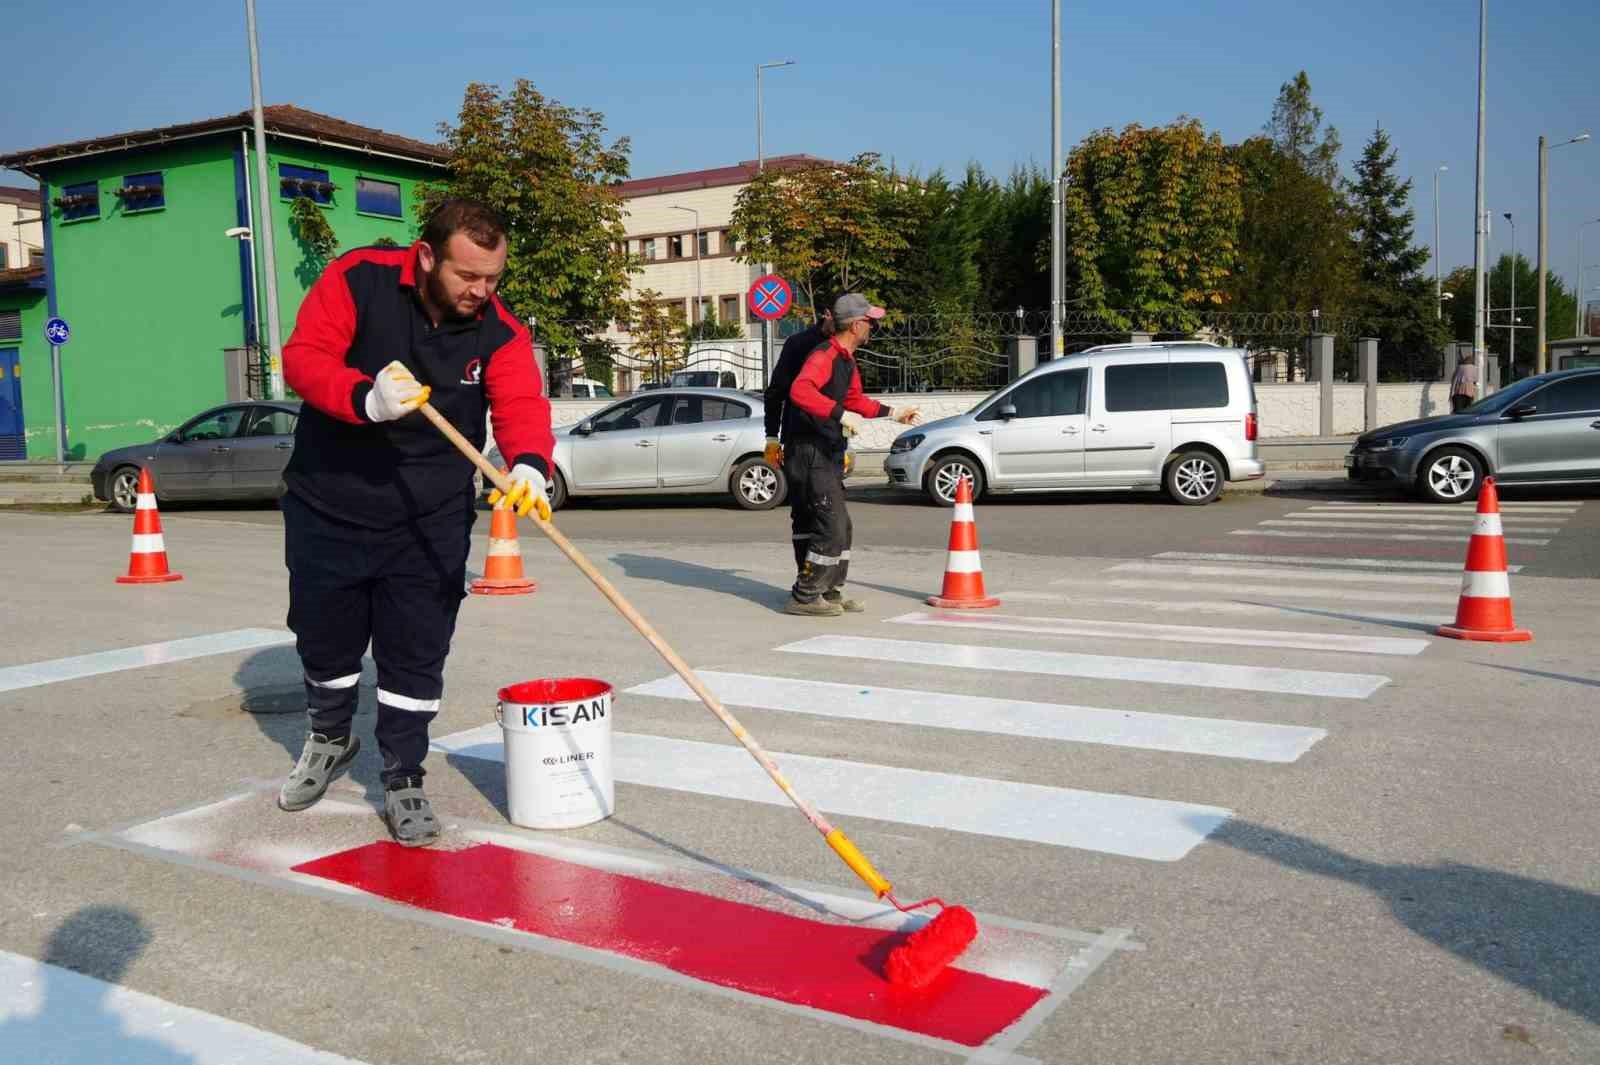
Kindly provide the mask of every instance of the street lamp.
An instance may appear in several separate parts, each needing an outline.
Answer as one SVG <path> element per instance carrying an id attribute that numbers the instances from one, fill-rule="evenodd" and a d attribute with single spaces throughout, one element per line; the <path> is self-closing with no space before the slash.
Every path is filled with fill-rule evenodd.
<path id="1" fill-rule="evenodd" d="M 1538 213 L 1537 262 L 1538 292 L 1536 304 L 1536 356 L 1535 373 L 1544 373 L 1547 367 L 1546 326 L 1547 288 L 1546 284 L 1547 242 L 1547 179 L 1548 153 L 1550 149 L 1583 142 L 1590 140 L 1590 133 L 1585 131 L 1570 139 L 1555 145 L 1547 145 L 1546 139 L 1542 134 L 1538 140 Z"/>
<path id="2" fill-rule="evenodd" d="M 696 281 L 696 312 L 703 322 L 704 316 L 703 291 L 701 281 L 700 223 L 697 209 L 675 205 L 667 205 L 672 209 L 684 211 L 692 214 L 694 219 L 694 237 Z M 696 316 L 691 315 L 691 324 Z"/>
<path id="3" fill-rule="evenodd" d="M 1515 221 L 1512 212 L 1503 212 L 1503 217 L 1509 222 L 1512 232 L 1512 254 L 1510 266 L 1510 302 L 1508 322 L 1508 334 L 1510 338 L 1508 345 L 1508 360 L 1507 373 L 1514 377 L 1516 362 L 1515 336 L 1517 317 L 1516 286 L 1518 250 Z"/>
<path id="4" fill-rule="evenodd" d="M 1486 319 L 1486 287 L 1485 268 L 1488 213 L 1485 204 L 1485 148 L 1487 49 L 1487 0 L 1480 0 L 1478 44 L 1478 83 L 1476 149 L 1474 273 L 1475 277 L 1473 351 L 1476 363 L 1481 367 L 1483 363 Z"/>
<path id="5" fill-rule="evenodd" d="M 1436 318 L 1442 317 L 1440 262 L 1439 185 L 1439 174 L 1448 171 L 1448 166 L 1442 164 L 1435 168 L 1433 175 L 1434 193 L 1434 246 L 1436 301 Z"/>
<path id="6" fill-rule="evenodd" d="M 764 70 L 796 65 L 794 59 L 757 64 L 755 68 L 757 133 L 758 137 L 758 174 L 764 170 L 764 124 L 762 98 L 762 74 Z M 763 317 L 762 324 L 762 377 L 764 385 L 769 378 L 771 339 L 771 323 Z M 763 263 L 762 271 L 763 275 L 771 272 L 770 264 Z"/>
<path id="7" fill-rule="evenodd" d="M 1600 217 L 1580 224 L 1577 230 L 1577 248 L 1578 252 L 1576 285 L 1575 290 L 1575 317 L 1574 336 L 1584 336 L 1584 324 L 1582 319 L 1583 289 L 1583 274 L 1584 270 L 1582 246 L 1583 228 L 1589 225 L 1600 224 Z"/>
<path id="8" fill-rule="evenodd" d="M 261 250 L 263 255 L 268 335 L 268 390 L 270 399 L 283 399 L 285 394 L 282 370 L 282 353 L 271 201 L 260 75 L 260 64 L 254 0 L 245 0 L 251 76 L 253 129 L 257 160 Z"/>
<path id="9" fill-rule="evenodd" d="M 1052 185 L 1050 310 L 1051 316 L 1051 360 L 1060 359 L 1064 353 L 1062 330 L 1064 259 L 1064 237 L 1061 186 L 1063 174 L 1061 108 L 1061 0 L 1052 0 L 1052 73 L 1051 96 Z"/>

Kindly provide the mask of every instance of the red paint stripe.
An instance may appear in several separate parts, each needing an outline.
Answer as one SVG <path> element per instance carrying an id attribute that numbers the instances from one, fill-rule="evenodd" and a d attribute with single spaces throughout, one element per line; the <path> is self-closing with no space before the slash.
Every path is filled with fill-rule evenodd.
<path id="1" fill-rule="evenodd" d="M 469 920 L 498 924 L 648 962 L 715 985 L 976 1047 L 1015 1022 L 1047 993 L 1044 989 L 950 967 L 924 991 L 908 993 L 891 987 L 881 973 L 888 951 L 905 937 L 871 929 L 813 921 L 494 844 L 480 844 L 462 850 L 410 849 L 382 841 L 295 866 L 294 871 L 345 884 L 394 901 Z"/>

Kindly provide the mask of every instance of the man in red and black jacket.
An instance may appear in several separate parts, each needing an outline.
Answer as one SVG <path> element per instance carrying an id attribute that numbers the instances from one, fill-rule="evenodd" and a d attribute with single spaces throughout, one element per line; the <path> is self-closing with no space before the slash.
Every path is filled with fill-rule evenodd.
<path id="1" fill-rule="evenodd" d="M 870 336 L 874 323 L 887 313 L 858 293 L 848 293 L 836 299 L 833 309 L 834 334 L 811 354 L 795 378 L 784 414 L 783 441 L 786 476 L 791 493 L 800 493 L 799 509 L 811 516 L 805 561 L 784 612 L 805 616 L 835 616 L 864 609 L 858 601 L 845 597 L 842 590 L 848 572 L 853 530 L 846 506 L 842 462 L 846 445 L 842 417 L 847 410 L 866 418 L 891 417 L 906 425 L 914 424 L 919 414 L 915 408 L 892 409 L 864 394 L 853 353 Z"/>
<path id="2" fill-rule="evenodd" d="M 311 727 L 301 757 L 279 794 L 280 808 L 300 811 L 320 800 L 333 776 L 352 762 L 361 744 L 351 733 L 364 654 L 370 642 L 377 669 L 377 740 L 382 756 L 386 822 L 398 843 L 418 846 L 438 837 L 439 825 L 421 788 L 429 728 L 442 696 L 442 672 L 461 602 L 474 515 L 473 467 L 429 421 L 405 417 L 427 400 L 481 450 L 491 415 L 498 446 L 512 461 L 513 496 L 527 507 L 544 501 L 553 448 L 550 410 L 533 356 L 530 334 L 494 293 L 508 256 L 504 224 L 489 207 L 459 198 L 440 205 L 410 249 L 364 247 L 333 261 L 307 295 L 284 353 L 284 380 L 304 399 L 282 501 L 291 596 L 288 617 L 304 670 Z"/>

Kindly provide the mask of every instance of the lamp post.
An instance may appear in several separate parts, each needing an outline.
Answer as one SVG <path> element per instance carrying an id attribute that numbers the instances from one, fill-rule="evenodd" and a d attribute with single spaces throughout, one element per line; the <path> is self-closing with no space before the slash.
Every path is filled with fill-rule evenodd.
<path id="1" fill-rule="evenodd" d="M 1583 309 L 1583 276 L 1584 270 L 1582 246 L 1584 228 L 1589 225 L 1600 224 L 1600 217 L 1592 220 L 1581 223 L 1577 230 L 1577 273 L 1575 291 L 1575 317 L 1574 336 L 1584 336 Z"/>
<path id="2" fill-rule="evenodd" d="M 1508 358 L 1507 371 L 1511 378 L 1515 376 L 1516 357 L 1515 336 L 1518 308 L 1516 298 L 1516 287 L 1518 248 L 1514 218 L 1512 212 L 1503 212 L 1503 216 L 1508 222 L 1512 231 L 1512 254 L 1510 266 L 1510 300 L 1508 322 L 1508 334 L 1510 338 L 1508 345 Z"/>
<path id="3" fill-rule="evenodd" d="M 275 253 L 266 143 L 265 139 L 254 0 L 245 0 L 251 72 L 253 124 L 258 174 L 259 222 L 260 245 L 264 261 L 263 270 L 266 293 L 269 371 L 269 399 L 283 399 L 285 394 L 282 370 L 281 333 L 279 315 Z"/>
<path id="4" fill-rule="evenodd" d="M 762 74 L 764 70 L 792 66 L 796 61 L 791 59 L 757 64 L 755 68 L 757 133 L 758 139 L 758 174 L 764 170 L 764 122 L 762 100 Z M 771 358 L 771 322 L 763 318 L 762 325 L 762 378 L 764 386 L 769 378 Z M 770 264 L 763 263 L 762 274 L 770 273 L 771 269 Z"/>
<path id="5" fill-rule="evenodd" d="M 1550 149 L 1583 142 L 1590 139 L 1590 133 L 1586 131 L 1557 145 L 1548 145 L 1545 137 L 1541 135 L 1538 140 L 1538 210 L 1537 271 L 1538 283 L 1536 307 L 1536 336 L 1535 373 L 1543 373 L 1547 368 L 1546 328 L 1547 290 L 1546 280 L 1547 262 L 1547 209 L 1548 193 L 1547 182 L 1548 154 Z"/>
<path id="6" fill-rule="evenodd" d="M 1484 360 L 1486 313 L 1486 231 L 1489 218 L 1485 203 L 1485 140 L 1486 96 L 1487 0 L 1480 0 L 1476 153 L 1474 274 L 1475 279 L 1473 351 L 1476 364 L 1481 367 Z"/>
<path id="7" fill-rule="evenodd" d="M 1061 187 L 1063 167 L 1061 121 L 1061 0 L 1052 0 L 1052 83 L 1051 87 L 1052 163 L 1051 279 L 1050 284 L 1051 322 L 1051 359 L 1059 359 L 1063 356 L 1062 314 L 1064 251 Z"/>
<path id="8" fill-rule="evenodd" d="M 1435 170 L 1433 174 L 1434 194 L 1434 244 L 1433 248 L 1434 256 L 1436 299 L 1436 318 L 1442 318 L 1442 290 L 1440 270 L 1440 247 L 1439 198 L 1439 174 L 1448 171 L 1448 166 L 1441 164 Z"/>
<path id="9" fill-rule="evenodd" d="M 701 280 L 700 223 L 697 209 L 675 205 L 667 205 L 673 209 L 687 212 L 692 214 L 694 219 L 694 237 L 696 281 L 695 314 L 691 314 L 690 319 L 692 325 L 696 314 L 700 315 L 702 322 L 704 313 L 703 300 L 703 292 Z"/>

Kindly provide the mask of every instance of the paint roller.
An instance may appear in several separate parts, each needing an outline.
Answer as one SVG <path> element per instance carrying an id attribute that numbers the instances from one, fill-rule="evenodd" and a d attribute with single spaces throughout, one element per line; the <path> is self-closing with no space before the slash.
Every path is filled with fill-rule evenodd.
<path id="1" fill-rule="evenodd" d="M 893 985 L 913 989 L 927 988 L 977 937 L 976 917 L 964 907 L 947 905 L 941 898 L 929 898 L 907 905 L 897 901 L 891 883 L 880 874 L 858 847 L 794 789 L 772 758 L 708 688 L 658 632 L 551 522 L 545 510 L 533 524 L 578 568 L 669 665 L 769 775 L 771 779 L 822 836 L 833 852 L 881 899 L 885 899 L 899 911 L 908 913 L 935 905 L 940 912 L 889 952 L 884 973 Z M 427 401 L 417 409 L 503 493 L 510 494 L 510 480 Z"/>

